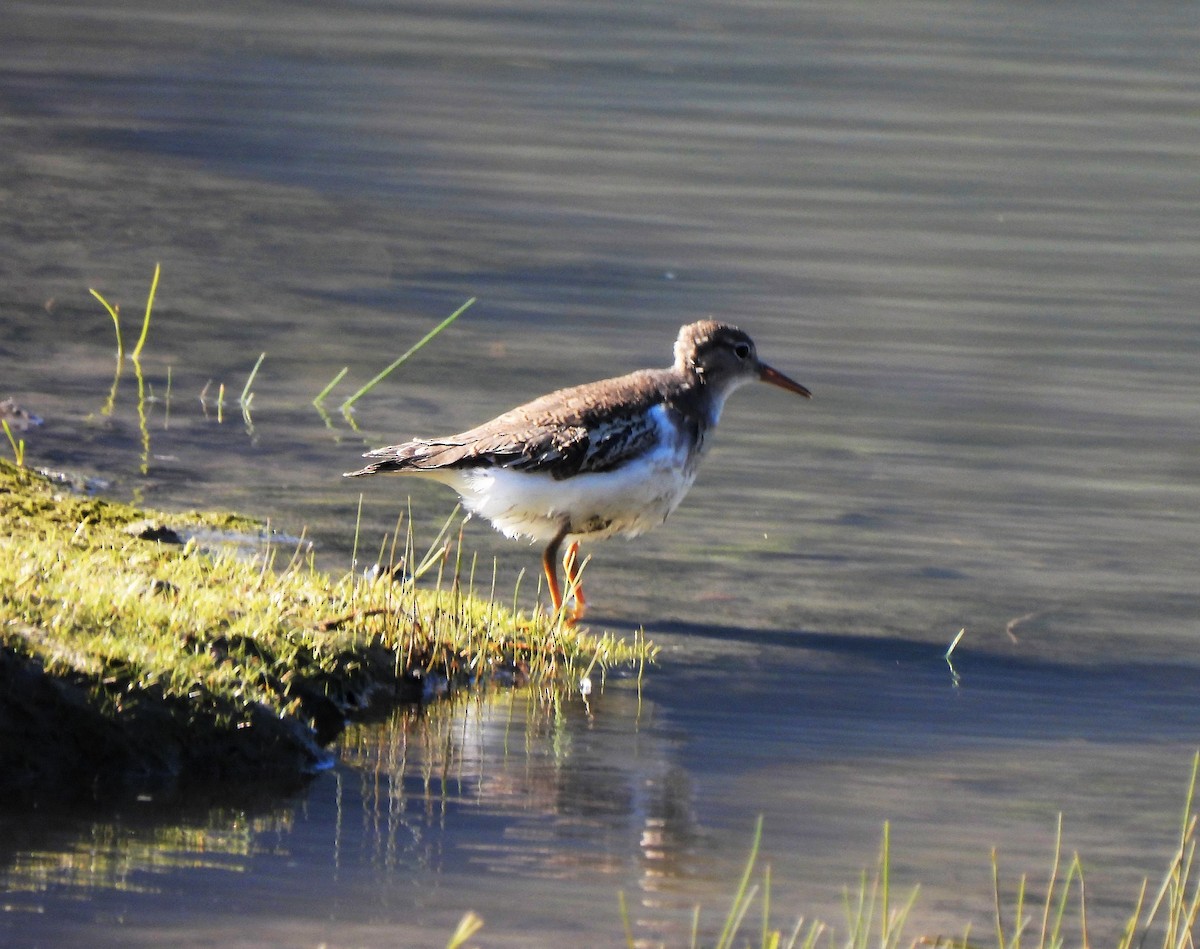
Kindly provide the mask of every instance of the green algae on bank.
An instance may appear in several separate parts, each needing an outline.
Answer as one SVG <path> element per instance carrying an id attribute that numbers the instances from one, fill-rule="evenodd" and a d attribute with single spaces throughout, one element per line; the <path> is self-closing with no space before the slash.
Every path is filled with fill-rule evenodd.
<path id="1" fill-rule="evenodd" d="M 257 778 L 298 778 L 325 761 L 322 745 L 336 736 L 346 718 L 422 698 L 431 681 L 452 685 L 501 679 L 563 695 L 588 672 L 652 659 L 654 646 L 568 628 L 539 613 L 527 617 L 464 592 L 439 569 L 437 588 L 427 589 L 410 579 L 384 581 L 320 573 L 296 546 L 275 547 L 261 524 L 227 514 L 164 514 L 70 492 L 41 475 L 0 460 L 0 796 L 9 801 L 80 800 Z M 253 558 L 205 548 L 197 539 L 215 530 L 264 536 L 264 545 Z"/>

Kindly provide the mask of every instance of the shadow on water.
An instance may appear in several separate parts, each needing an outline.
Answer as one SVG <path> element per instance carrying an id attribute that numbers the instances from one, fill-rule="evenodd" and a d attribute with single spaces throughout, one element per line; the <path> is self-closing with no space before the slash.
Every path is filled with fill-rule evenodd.
<path id="1" fill-rule="evenodd" d="M 950 738 L 979 740 L 1002 739 L 1031 743 L 1070 740 L 1122 743 L 1150 736 L 1162 742 L 1200 740 L 1200 708 L 1195 701 L 1200 668 L 1193 664 L 1129 661 L 1072 662 L 1005 654 L 969 646 L 969 637 L 947 657 L 947 648 L 912 639 L 665 622 L 655 624 L 652 636 L 667 645 L 662 663 L 648 675 L 644 693 L 689 723 L 688 731 L 711 739 L 715 734 L 771 731 L 792 737 L 789 753 L 803 755 L 832 744 L 843 754 L 868 756 L 879 752 L 920 754 Z M 698 662 L 688 662 L 688 652 L 706 652 L 704 642 L 717 651 Z"/>

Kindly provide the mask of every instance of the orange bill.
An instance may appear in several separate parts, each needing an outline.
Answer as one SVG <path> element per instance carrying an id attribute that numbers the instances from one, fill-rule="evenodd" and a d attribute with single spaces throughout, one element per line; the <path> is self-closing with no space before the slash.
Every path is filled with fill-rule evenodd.
<path id="1" fill-rule="evenodd" d="M 759 376 L 760 380 L 811 399 L 811 392 L 804 386 L 765 364 L 761 364 L 759 368 Z"/>

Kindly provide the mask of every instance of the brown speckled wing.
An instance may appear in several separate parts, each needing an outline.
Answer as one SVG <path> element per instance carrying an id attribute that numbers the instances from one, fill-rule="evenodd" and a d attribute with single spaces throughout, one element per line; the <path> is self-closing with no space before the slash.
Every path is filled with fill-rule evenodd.
<path id="1" fill-rule="evenodd" d="M 560 479 L 582 473 L 607 471 L 651 448 L 657 437 L 657 422 L 645 410 L 668 399 L 674 376 L 669 370 L 644 370 L 621 377 L 557 391 L 515 408 L 478 427 L 453 436 L 417 440 L 372 451 L 365 456 L 374 462 L 356 474 L 495 466 L 531 472 L 547 472 Z"/>

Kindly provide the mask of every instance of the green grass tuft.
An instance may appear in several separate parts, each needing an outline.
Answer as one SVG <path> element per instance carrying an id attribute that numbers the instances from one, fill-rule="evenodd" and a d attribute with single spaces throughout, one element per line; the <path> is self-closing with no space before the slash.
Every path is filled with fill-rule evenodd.
<path id="1" fill-rule="evenodd" d="M 501 680 L 525 685 L 556 699 L 577 689 L 585 670 L 635 664 L 653 656 L 654 647 L 640 638 L 631 643 L 554 624 L 538 611 L 528 617 L 476 596 L 461 567 L 469 561 L 451 541 L 451 520 L 419 559 L 410 533 L 399 543 L 406 556 L 376 580 L 350 574 L 336 578 L 316 569 L 303 542 L 278 543 L 261 524 L 223 514 L 164 514 L 68 493 L 31 471 L 0 460 L 0 671 L 5 660 L 55 679 L 85 685 L 93 707 L 110 723 L 129 722 L 148 707 L 170 708 L 172 721 L 218 730 L 248 729 L 265 715 L 305 727 L 315 736 L 375 700 L 391 702 L 421 698 L 423 685 L 435 677 L 449 687 Z M 221 534 L 261 540 L 253 557 L 221 547 Z"/>
<path id="2" fill-rule="evenodd" d="M 891 873 L 890 824 L 884 823 L 880 854 L 873 873 L 863 870 L 856 886 L 843 891 L 844 933 L 800 915 L 787 934 L 772 923 L 771 872 L 768 864 L 755 879 L 763 828 L 761 816 L 755 827 L 750 852 L 720 930 L 711 943 L 702 943 L 701 906 L 695 906 L 689 946 L 694 949 L 707 944 L 719 949 L 757 945 L 765 949 L 814 949 L 819 944 L 834 949 L 912 949 L 919 946 L 941 949 L 982 949 L 990 940 L 972 941 L 970 926 L 960 938 L 936 934 L 910 934 L 910 918 L 920 891 L 915 886 L 898 905 L 894 900 Z M 1019 877 L 1014 896 L 1004 898 L 998 854 L 992 851 L 993 901 L 992 940 L 996 949 L 1061 949 L 1067 945 L 1091 946 L 1083 866 L 1077 853 L 1064 863 L 1061 814 L 1057 824 L 1047 883 L 1041 895 L 1032 900 L 1026 875 Z M 1131 914 L 1115 944 L 1116 949 L 1195 949 L 1200 911 L 1200 874 L 1194 873 L 1199 817 L 1195 810 L 1195 793 L 1200 773 L 1200 751 L 1194 756 L 1178 843 L 1154 897 L 1147 903 L 1149 884 L 1143 882 Z M 640 944 L 635 938 L 624 894 L 618 893 L 619 913 L 625 945 L 631 948 Z M 760 900 L 758 936 L 742 933 L 755 900 Z"/>
<path id="3" fill-rule="evenodd" d="M 22 469 L 24 465 L 25 440 L 16 438 L 8 421 L 4 418 L 0 423 L 13 451 L 15 466 Z"/>

